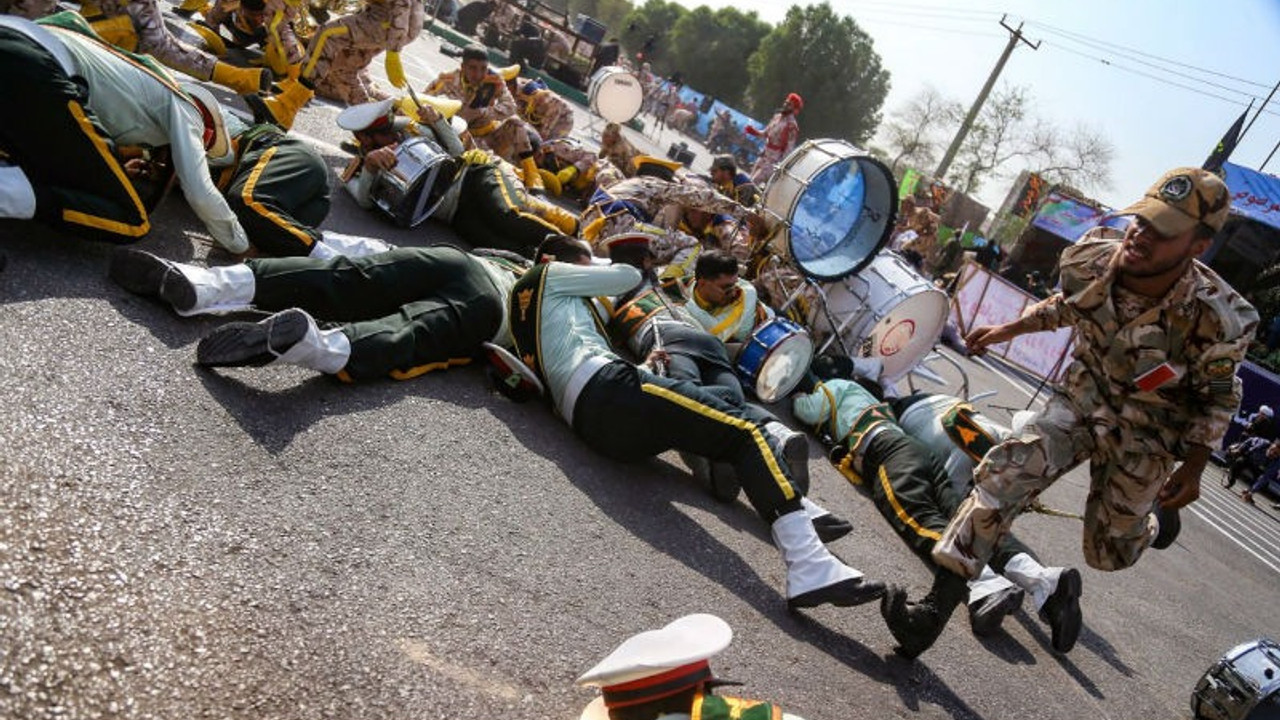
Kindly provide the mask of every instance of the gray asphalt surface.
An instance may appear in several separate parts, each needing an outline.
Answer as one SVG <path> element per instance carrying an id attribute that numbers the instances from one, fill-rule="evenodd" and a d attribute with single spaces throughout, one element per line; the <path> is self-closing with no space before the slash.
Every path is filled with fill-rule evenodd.
<path id="1" fill-rule="evenodd" d="M 713 663 L 720 676 L 747 683 L 737 694 L 772 699 L 810 720 L 862 717 L 963 718 L 1187 718 L 1190 690 L 1209 665 L 1235 644 L 1276 632 L 1277 564 L 1223 534 L 1246 522 L 1275 538 L 1276 514 L 1238 502 L 1207 475 L 1199 513 L 1186 513 L 1180 541 L 1124 573 L 1100 573 L 1082 566 L 1079 521 L 1033 514 L 1016 527 L 1048 563 L 1081 567 L 1085 626 L 1076 650 L 1063 657 L 1048 650 L 1048 631 L 1027 604 L 994 639 L 975 639 L 962 609 L 936 646 L 915 663 L 898 659 L 875 606 L 788 613 L 782 597 L 784 570 L 765 527 L 745 503 L 719 505 L 693 483 L 674 454 L 625 467 L 591 453 L 543 406 L 511 404 L 491 391 L 482 372 L 467 367 L 407 381 L 348 386 L 293 368 L 204 371 L 193 367 L 194 344 L 222 319 L 186 319 L 112 285 L 105 275 L 111 249 L 12 221 L 0 225 L 0 246 L 10 257 L 0 283 L 0 718 L 575 718 L 593 695 L 572 681 L 627 636 L 692 612 L 715 612 L 735 627 L 736 642 Z M 926 590 L 930 571 L 901 544 L 862 493 L 829 468 L 816 441 L 811 446 L 814 497 L 856 525 L 832 550 L 874 577 Z M 168 198 L 140 247 L 177 260 L 224 262 L 179 196 Z M 337 186 L 328 227 L 417 245 L 451 237 L 440 225 L 405 233 L 356 207 Z M 1029 403 L 1025 387 L 979 363 L 961 359 L 974 391 L 999 390 L 978 405 L 1000 420 Z M 313 102 L 297 129 L 320 140 L 331 167 L 342 165 L 334 107 Z M 405 55 L 415 85 L 451 65 L 426 32 Z M 1077 469 L 1043 496 L 1048 506 L 1081 509 L 1088 478 Z M 961 378 L 950 366 L 934 363 L 955 392 Z M 661 152 L 670 137 L 649 142 Z"/>

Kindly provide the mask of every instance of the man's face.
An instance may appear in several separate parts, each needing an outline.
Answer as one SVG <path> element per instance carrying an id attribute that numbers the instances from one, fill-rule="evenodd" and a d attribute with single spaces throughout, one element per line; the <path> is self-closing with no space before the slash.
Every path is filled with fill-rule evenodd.
<path id="1" fill-rule="evenodd" d="M 461 69 L 463 78 L 468 84 L 473 85 L 480 83 L 484 78 L 488 69 L 488 65 L 487 61 L 478 59 L 467 59 L 462 62 Z"/>
<path id="2" fill-rule="evenodd" d="M 1268 458 L 1273 459 L 1280 457 L 1280 440 L 1272 443 L 1268 446 L 1266 454 Z"/>
<path id="3" fill-rule="evenodd" d="M 242 5 L 238 12 L 246 26 L 251 30 L 255 30 L 261 28 L 265 25 L 267 17 L 267 12 L 265 8 L 257 10 L 246 8 Z"/>
<path id="4" fill-rule="evenodd" d="M 398 135 L 388 123 L 386 127 L 372 130 L 356 131 L 354 136 L 362 151 L 366 152 L 397 143 L 399 139 Z"/>
<path id="5" fill-rule="evenodd" d="M 1135 217 L 1124 236 L 1119 267 L 1124 273 L 1133 277 L 1155 277 L 1180 269 L 1208 248 L 1209 239 L 1197 239 L 1194 228 L 1176 236 L 1165 236 L 1158 233 L 1152 225 L 1141 217 Z"/>
<path id="6" fill-rule="evenodd" d="M 708 303 L 716 306 L 728 305 L 736 299 L 740 292 L 737 285 L 738 275 L 734 273 L 728 273 L 696 281 L 698 294 Z"/>
<path id="7" fill-rule="evenodd" d="M 711 169 L 710 175 L 714 183 L 722 186 L 732 183 L 733 177 L 733 173 L 726 168 L 716 167 Z"/>

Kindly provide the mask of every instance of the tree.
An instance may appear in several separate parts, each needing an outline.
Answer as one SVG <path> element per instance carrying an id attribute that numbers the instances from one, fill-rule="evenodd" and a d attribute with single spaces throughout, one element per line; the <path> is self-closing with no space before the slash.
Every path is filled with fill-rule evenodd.
<path id="1" fill-rule="evenodd" d="M 732 106 L 741 106 L 749 79 L 748 59 L 771 29 L 769 24 L 760 20 L 755 12 L 744 13 L 734 8 L 723 8 L 714 12 L 705 6 L 700 6 L 682 16 L 674 25 L 669 36 L 669 62 L 682 73 L 684 81 L 690 86 L 715 97 Z"/>
<path id="2" fill-rule="evenodd" d="M 645 60 L 651 62 L 654 72 L 664 75 L 668 75 L 678 69 L 672 63 L 667 51 L 669 46 L 668 31 L 689 11 L 679 4 L 662 0 L 649 0 L 642 6 L 634 9 L 626 15 L 622 22 L 622 30 L 616 34 L 631 54 L 645 52 Z"/>
<path id="3" fill-rule="evenodd" d="M 829 3 L 790 8 L 784 21 L 767 35 L 749 61 L 750 82 L 746 95 L 747 105 L 757 117 L 768 117 L 788 93 L 795 92 L 802 96 L 806 105 L 799 119 L 804 136 L 845 138 L 860 146 L 869 139 L 880 120 L 880 111 L 889 87 L 889 72 L 883 69 L 870 37 L 849 17 L 836 16 Z"/>
<path id="4" fill-rule="evenodd" d="M 1019 156 L 1025 157 L 1030 154 L 1030 147 L 1023 139 L 1023 122 L 1027 115 L 1029 92 L 1025 87 L 1005 85 L 993 92 L 980 111 L 958 153 L 947 180 L 952 187 L 965 194 L 975 194 L 994 171 Z"/>
<path id="5" fill-rule="evenodd" d="M 895 174 L 899 172 L 900 166 L 921 169 L 932 168 L 949 138 L 948 130 L 954 130 L 963 115 L 963 108 L 958 101 L 944 97 L 935 87 L 927 86 L 901 106 L 892 112 L 889 120 L 880 127 L 880 134 L 886 146 L 886 161 Z"/>
<path id="6" fill-rule="evenodd" d="M 1036 172 L 1050 182 L 1081 188 L 1106 189 L 1111 187 L 1110 167 L 1115 155 L 1115 148 L 1099 130 L 1078 123 L 1068 134 L 1052 124 L 1041 123 L 1032 131 L 1032 160 L 1038 168 Z"/>

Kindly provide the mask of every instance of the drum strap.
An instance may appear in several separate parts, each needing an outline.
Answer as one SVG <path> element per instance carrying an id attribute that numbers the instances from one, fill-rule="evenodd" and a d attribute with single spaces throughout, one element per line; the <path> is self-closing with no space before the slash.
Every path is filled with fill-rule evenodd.
<path id="1" fill-rule="evenodd" d="M 610 335 L 616 345 L 622 346 L 635 335 L 648 320 L 664 310 L 666 306 L 657 290 L 650 288 L 648 291 L 620 305 L 611 311 L 608 327 Z"/>

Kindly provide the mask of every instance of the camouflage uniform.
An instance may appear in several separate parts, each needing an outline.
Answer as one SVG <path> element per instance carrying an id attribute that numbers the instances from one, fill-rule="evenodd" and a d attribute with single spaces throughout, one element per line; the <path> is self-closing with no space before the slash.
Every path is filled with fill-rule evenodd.
<path id="1" fill-rule="evenodd" d="M 478 146 L 489 151 L 502 158 L 512 162 L 531 156 L 532 150 L 526 124 L 518 117 L 516 102 L 501 77 L 490 68 L 481 82 L 474 86 L 467 85 L 459 69 L 440 74 L 425 90 L 427 94 L 448 97 L 461 101 L 464 106 L 480 112 L 467 123 L 470 134 Z"/>
<path id="2" fill-rule="evenodd" d="M 417 37 L 423 26 L 424 6 L 419 0 L 368 0 L 357 12 L 328 21 L 316 33 L 308 47 L 301 75 L 312 82 L 317 95 L 351 104 L 383 99 L 390 96 L 375 84 L 368 74 L 367 66 L 382 51 L 398 52 Z"/>
<path id="3" fill-rule="evenodd" d="M 736 218 L 742 218 L 747 211 L 736 203 L 704 185 L 684 182 L 672 182 L 649 176 L 641 176 L 625 180 L 608 188 L 597 190 L 583 214 L 581 222 L 582 236 L 598 248 L 600 240 L 613 235 L 640 230 L 657 234 L 651 245 L 657 265 L 669 263 L 681 252 L 702 245 L 699 240 L 677 229 L 654 224 L 664 207 L 671 205 L 730 215 Z"/>
<path id="4" fill-rule="evenodd" d="M 99 4 L 103 18 L 94 17 L 91 21 L 94 30 L 105 40 L 128 51 L 151 55 L 165 65 L 202 80 L 211 80 L 217 59 L 208 53 L 181 42 L 171 34 L 165 25 L 157 0 L 102 0 Z M 123 22 L 126 17 L 131 24 L 131 28 L 112 27 L 112 22 Z"/>
<path id="5" fill-rule="evenodd" d="M 517 87 L 515 98 L 519 116 L 538 132 L 544 141 L 568 136 L 572 131 L 574 118 L 572 109 L 565 100 L 539 80 L 520 77 L 515 80 Z"/>
<path id="6" fill-rule="evenodd" d="M 1113 571 L 1133 565 L 1159 530 L 1151 509 L 1175 462 L 1185 457 L 1190 445 L 1212 447 L 1222 437 L 1240 400 L 1240 381 L 1234 376 L 1259 319 L 1255 310 L 1213 272 L 1196 261 L 1164 297 L 1125 323 L 1113 294 L 1121 243 L 1114 240 L 1087 240 L 1066 249 L 1061 260 L 1062 291 L 1026 310 L 1041 331 L 1067 326 L 1077 327 L 1077 343 L 1064 383 L 1022 433 L 994 447 L 975 471 L 976 487 L 965 500 L 932 553 L 936 562 L 966 577 L 974 577 L 1015 518 L 1036 495 L 1077 464 L 1089 459 L 1091 483 L 1085 511 L 1083 554 L 1090 567 Z"/>
<path id="7" fill-rule="evenodd" d="M 584 199 L 598 188 L 608 188 L 624 179 L 622 174 L 608 159 L 598 158 L 596 152 L 584 147 L 581 142 L 574 138 L 563 137 L 543 142 L 539 166 L 553 173 L 572 167 L 577 171 L 568 188 L 580 194 Z"/>
<path id="8" fill-rule="evenodd" d="M 292 2 L 288 0 L 265 0 L 265 26 L 258 28 L 248 28 L 238 16 L 240 0 L 215 0 L 211 8 L 203 14 L 205 23 L 215 29 L 225 26 L 239 47 L 247 47 L 257 44 L 265 51 L 277 53 L 289 66 L 301 62 L 304 56 L 304 49 L 296 34 L 295 24 L 303 21 L 304 5 L 300 2 Z M 272 69 L 283 75 L 283 69 L 273 65 Z"/>
<path id="9" fill-rule="evenodd" d="M 641 153 L 626 138 L 619 134 L 618 141 L 610 144 L 603 144 L 599 152 L 599 157 L 607 159 L 628 178 L 633 177 L 635 173 L 635 157 Z"/>
<path id="10" fill-rule="evenodd" d="M 776 113 L 762 133 L 749 128 L 748 134 L 763 136 L 765 145 L 751 172 L 751 178 L 758 184 L 763 184 L 768 180 L 775 166 L 794 149 L 799 133 L 799 126 L 793 113 Z"/>

